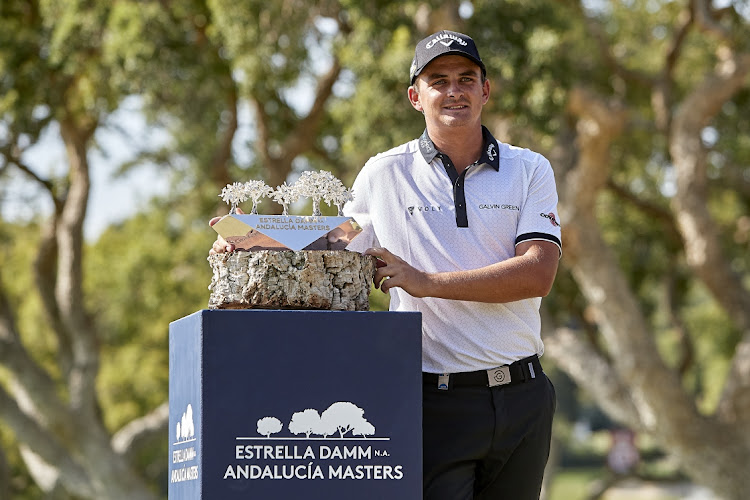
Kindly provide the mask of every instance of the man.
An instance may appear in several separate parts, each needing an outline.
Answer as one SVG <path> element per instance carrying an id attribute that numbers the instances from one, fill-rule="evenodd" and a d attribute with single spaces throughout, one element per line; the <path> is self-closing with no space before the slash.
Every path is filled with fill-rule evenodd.
<path id="1" fill-rule="evenodd" d="M 490 96 L 490 83 L 473 39 L 463 34 L 443 30 L 420 41 L 415 50 L 408 97 L 413 107 L 424 114 L 426 129 L 420 138 L 369 159 L 354 182 L 354 200 L 345 206 L 345 214 L 354 218 L 364 230 L 347 248 L 376 256 L 380 263 L 374 280 L 383 292 L 390 293 L 390 310 L 421 311 L 423 322 L 423 370 L 424 498 L 432 500 L 496 499 L 538 499 L 548 454 L 555 401 L 554 390 L 537 360 L 543 351 L 540 330 L 539 304 L 552 286 L 561 250 L 554 177 L 549 162 L 539 154 L 497 142 L 481 123 L 481 113 Z"/>
<path id="2" fill-rule="evenodd" d="M 413 107 L 424 114 L 426 128 L 421 137 L 370 159 L 354 181 L 354 199 L 343 210 L 363 227 L 363 232 L 347 248 L 373 255 L 380 259 L 375 281 L 382 291 L 391 294 L 390 309 L 423 313 L 423 410 L 424 498 L 431 500 L 506 499 L 521 500 L 538 498 L 548 454 L 555 401 L 554 390 L 537 360 L 544 350 L 540 335 L 539 305 L 554 281 L 561 250 L 554 177 L 549 162 L 539 154 L 497 142 L 481 122 L 481 112 L 490 95 L 490 83 L 473 39 L 463 34 L 443 30 L 422 40 L 416 47 L 408 96 Z M 210 252 L 232 251 L 234 247 L 219 237 Z"/>

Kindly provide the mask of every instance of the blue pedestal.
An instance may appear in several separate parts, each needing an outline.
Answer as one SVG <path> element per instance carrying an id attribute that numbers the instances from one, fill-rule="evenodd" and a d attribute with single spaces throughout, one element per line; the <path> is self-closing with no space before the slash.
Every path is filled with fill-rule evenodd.
<path id="1" fill-rule="evenodd" d="M 422 498 L 421 413 L 421 316 L 417 313 L 253 310 L 202 310 L 172 323 L 169 332 L 170 473 L 169 496 L 172 500 L 217 499 L 417 499 Z"/>

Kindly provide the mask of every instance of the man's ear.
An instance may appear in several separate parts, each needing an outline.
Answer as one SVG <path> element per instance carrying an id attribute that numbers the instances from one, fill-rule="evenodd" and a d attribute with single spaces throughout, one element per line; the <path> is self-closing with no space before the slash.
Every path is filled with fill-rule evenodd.
<path id="1" fill-rule="evenodd" d="M 483 86 L 483 104 L 485 104 L 488 102 L 490 94 L 490 88 L 491 88 L 489 79 L 485 79 L 482 86 Z"/>
<path id="2" fill-rule="evenodd" d="M 423 112 L 423 108 L 420 100 L 420 96 L 414 84 L 407 89 L 407 91 L 409 100 L 412 106 L 418 111 Z"/>

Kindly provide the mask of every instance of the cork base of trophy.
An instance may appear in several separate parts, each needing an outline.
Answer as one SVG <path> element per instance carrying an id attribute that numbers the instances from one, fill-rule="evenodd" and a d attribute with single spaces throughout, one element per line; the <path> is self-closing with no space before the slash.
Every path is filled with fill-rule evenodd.
<path id="1" fill-rule="evenodd" d="M 256 251 L 239 251 L 208 256 L 213 273 L 209 303 L 209 309 L 307 309 L 361 311 L 369 310 L 369 295 L 375 269 L 374 257 L 344 250 L 260 250 Z"/>

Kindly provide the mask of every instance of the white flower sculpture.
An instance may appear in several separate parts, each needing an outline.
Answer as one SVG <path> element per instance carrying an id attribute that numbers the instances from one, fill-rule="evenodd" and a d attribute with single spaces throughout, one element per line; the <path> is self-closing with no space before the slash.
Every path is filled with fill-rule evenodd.
<path id="1" fill-rule="evenodd" d="M 251 214 L 258 214 L 257 209 L 258 204 L 263 197 L 269 196 L 273 193 L 273 189 L 261 180 L 255 180 L 244 183 L 243 189 L 248 198 L 252 199 L 253 205 Z"/>
<path id="2" fill-rule="evenodd" d="M 334 178 L 328 185 L 323 197 L 325 201 L 329 206 L 334 205 L 336 206 L 338 211 L 337 216 L 343 216 L 343 206 L 347 201 L 351 201 L 353 198 L 353 191 L 346 188 L 342 182 L 338 179 Z"/>
<path id="3" fill-rule="evenodd" d="M 272 193 L 272 199 L 283 206 L 283 211 L 282 215 L 287 216 L 288 214 L 288 206 L 298 200 L 300 196 L 297 188 L 293 185 L 289 185 L 285 182 L 281 185 Z"/>
<path id="4" fill-rule="evenodd" d="M 239 203 L 243 202 L 248 199 L 248 194 L 245 189 L 244 185 L 238 182 L 230 184 L 223 188 L 221 194 L 219 195 L 225 203 L 230 204 L 230 214 L 235 214 Z"/>
<path id="5" fill-rule="evenodd" d="M 305 171 L 294 185 L 289 185 L 285 182 L 274 190 L 262 180 L 254 180 L 243 183 L 235 182 L 223 188 L 220 197 L 231 206 L 229 214 L 236 214 L 238 204 L 252 198 L 253 205 L 251 214 L 258 215 L 258 203 L 264 197 L 269 197 L 283 206 L 283 215 L 288 215 L 288 207 L 302 196 L 311 198 L 313 205 L 313 216 L 321 216 L 320 205 L 321 198 L 330 206 L 335 205 L 338 210 L 338 216 L 342 216 L 343 205 L 353 199 L 353 191 L 345 187 L 342 182 L 327 171 L 321 170 L 319 171 Z"/>
<path id="6" fill-rule="evenodd" d="M 326 196 L 326 194 L 331 188 L 332 183 L 339 182 L 330 172 L 321 170 L 317 172 L 311 171 L 305 171 L 294 185 L 297 189 L 300 195 L 311 198 L 313 203 L 313 216 L 320 216 L 320 200 Z"/>
<path id="7" fill-rule="evenodd" d="M 348 202 L 354 200 L 354 193 L 353 189 L 346 189 L 345 187 L 344 191 L 339 199 L 339 203 L 335 203 L 338 209 L 338 216 L 343 216 L 343 206 Z"/>

